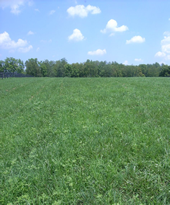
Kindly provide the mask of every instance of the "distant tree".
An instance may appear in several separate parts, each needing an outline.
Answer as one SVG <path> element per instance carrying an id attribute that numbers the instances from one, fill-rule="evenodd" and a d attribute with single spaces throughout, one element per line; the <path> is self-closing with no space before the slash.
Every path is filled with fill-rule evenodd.
<path id="1" fill-rule="evenodd" d="M 68 61 L 64 58 L 60 59 L 62 60 L 56 61 L 56 65 L 55 63 L 54 68 L 55 76 L 58 77 L 65 77 L 66 68 L 67 62 Z"/>
<path id="2" fill-rule="evenodd" d="M 3 72 L 4 70 L 5 65 L 4 61 L 0 60 L 0 72 Z"/>
<path id="3" fill-rule="evenodd" d="M 42 77 L 47 77 L 47 69 L 46 64 L 42 61 L 40 62 L 39 63 L 40 69 Z"/>
<path id="4" fill-rule="evenodd" d="M 87 60 L 84 64 L 84 76 L 87 77 L 91 77 L 91 71 L 90 73 L 91 67 L 90 69 L 91 65 L 91 62 L 88 58 Z"/>
<path id="5" fill-rule="evenodd" d="M 17 72 L 18 66 L 18 60 L 12 57 L 8 58 L 5 59 L 5 63 L 4 67 L 5 71 L 8 71 L 14 73 L 16 70 Z"/>
<path id="6" fill-rule="evenodd" d="M 16 68 L 17 73 L 24 73 L 24 68 L 25 66 L 23 61 L 19 59 L 17 61 L 17 66 L 18 64 L 17 70 Z"/>
<path id="7" fill-rule="evenodd" d="M 162 77 L 170 77 L 170 66 L 168 67 L 164 67 L 160 73 L 159 76 Z"/>
<path id="8" fill-rule="evenodd" d="M 71 77 L 79 77 L 79 64 L 77 63 L 73 63 L 71 67 Z"/>
<path id="9" fill-rule="evenodd" d="M 94 61 L 87 59 L 87 61 L 83 63 L 75 63 L 69 64 L 65 58 L 57 61 L 51 61 L 47 60 L 39 62 L 36 58 L 28 59 L 25 63 L 19 59 L 18 59 L 12 58 L 6 58 L 5 61 L 0 61 L 0 72 L 4 71 L 7 72 L 7 71 L 21 73 L 25 72 L 36 77 L 74 77 L 131 77 L 152 77 L 165 76 L 169 76 L 169 66 L 164 64 L 160 65 L 159 63 L 149 64 L 132 65 L 128 65 L 120 64 L 115 61 L 114 62 L 98 61 Z M 24 71 L 25 66 L 26 66 L 26 70 Z"/>
<path id="10" fill-rule="evenodd" d="M 46 60 L 42 62 L 46 67 L 47 71 L 47 76 L 50 77 L 54 77 L 55 75 L 54 67 L 56 63 L 57 62 L 53 61 Z"/>
<path id="11" fill-rule="evenodd" d="M 71 77 L 72 71 L 72 66 L 70 64 L 66 64 L 64 65 L 65 69 L 65 76 L 67 77 Z"/>
<path id="12" fill-rule="evenodd" d="M 27 74 L 32 75 L 36 77 L 41 77 L 42 76 L 40 66 L 38 61 L 37 58 L 33 59 L 32 57 L 31 59 L 29 59 L 25 62 L 26 68 L 26 72 Z"/>

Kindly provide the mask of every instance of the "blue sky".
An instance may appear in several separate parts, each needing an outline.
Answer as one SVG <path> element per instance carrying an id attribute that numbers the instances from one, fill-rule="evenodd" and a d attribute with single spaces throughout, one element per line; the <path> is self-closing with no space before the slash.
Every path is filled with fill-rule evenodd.
<path id="1" fill-rule="evenodd" d="M 38 58 L 38 60 L 59 60 L 66 57 L 68 63 L 85 62 L 87 59 L 111 62 L 116 61 L 120 63 L 137 65 L 142 63 L 147 64 L 158 62 L 170 65 L 170 0 L 47 0 L 0 0 L 0 59 L 3 60 L 7 57 L 13 57 L 25 61 L 30 58 Z"/>

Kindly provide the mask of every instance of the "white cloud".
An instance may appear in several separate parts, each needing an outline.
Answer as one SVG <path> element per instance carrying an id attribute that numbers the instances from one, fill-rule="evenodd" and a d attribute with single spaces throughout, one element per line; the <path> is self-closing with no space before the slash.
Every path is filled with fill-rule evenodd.
<path id="1" fill-rule="evenodd" d="M 169 20 L 170 22 L 170 17 Z"/>
<path id="2" fill-rule="evenodd" d="M 129 65 L 128 61 L 126 59 L 123 64 L 125 65 Z"/>
<path id="3" fill-rule="evenodd" d="M 71 41 L 71 40 L 76 41 L 81 41 L 85 38 L 84 37 L 79 29 L 74 29 L 73 32 L 73 34 L 68 37 L 68 40 Z"/>
<path id="4" fill-rule="evenodd" d="M 25 53 L 31 50 L 33 47 L 34 46 L 30 45 L 27 47 L 22 47 L 17 50 L 20 52 Z"/>
<path id="5" fill-rule="evenodd" d="M 100 50 L 102 49 L 98 49 L 95 51 L 90 51 L 89 50 L 88 55 L 102 55 L 106 54 L 106 49 Z"/>
<path id="6" fill-rule="evenodd" d="M 33 9 L 37 12 L 40 12 L 39 9 Z"/>
<path id="7" fill-rule="evenodd" d="M 168 31 L 166 31 L 162 34 L 165 36 L 170 36 L 170 32 Z"/>
<path id="8" fill-rule="evenodd" d="M 168 60 L 170 60 L 170 55 L 167 55 L 166 58 Z"/>
<path id="9" fill-rule="evenodd" d="M 161 51 L 157 52 L 155 55 L 155 57 L 161 57 L 165 60 L 170 60 L 170 54 L 169 56 L 170 52 L 170 32 L 167 31 L 162 34 L 164 34 L 164 38 L 161 40 Z"/>
<path id="10" fill-rule="evenodd" d="M 28 5 L 31 6 L 34 4 L 33 0 L 29 0 L 31 1 L 28 1 Z"/>
<path id="11" fill-rule="evenodd" d="M 50 40 L 41 40 L 42 43 L 51 43 L 52 41 L 52 39 L 48 39 Z"/>
<path id="12" fill-rule="evenodd" d="M 11 9 L 11 13 L 15 14 L 19 14 L 21 11 L 21 7 L 25 5 L 26 2 L 28 2 L 28 5 L 31 6 L 33 4 L 32 1 L 26 0 L 0 0 L 0 7 L 4 9 L 7 7 L 10 7 Z"/>
<path id="13" fill-rule="evenodd" d="M 141 62 L 143 60 L 141 59 L 137 59 L 136 57 L 135 61 L 137 62 Z"/>
<path id="14" fill-rule="evenodd" d="M 93 6 L 89 5 L 86 7 L 83 5 L 76 5 L 75 7 L 71 7 L 67 9 L 68 14 L 71 16 L 76 16 L 76 15 L 83 18 L 83 17 L 87 17 L 89 13 L 93 14 L 97 14 L 101 13 L 101 12 L 100 8 Z"/>
<path id="15" fill-rule="evenodd" d="M 8 33 L 7 32 L 3 32 L 5 33 L 0 34 L 0 46 L 5 49 L 11 49 L 21 47 L 23 47 L 27 45 L 27 41 L 26 40 L 18 39 L 18 41 L 16 42 L 12 40 L 11 39 Z"/>
<path id="16" fill-rule="evenodd" d="M 135 43 L 141 43 L 145 42 L 145 38 L 143 38 L 140 36 L 136 36 L 132 37 L 130 40 L 126 40 L 126 44 Z"/>
<path id="17" fill-rule="evenodd" d="M 16 14 L 18 14 L 22 11 L 20 10 L 19 9 L 19 5 L 13 5 L 11 8 L 11 13 Z"/>
<path id="18" fill-rule="evenodd" d="M 51 10 L 49 13 L 49 15 L 53 15 L 56 11 L 55 10 Z"/>
<path id="19" fill-rule="evenodd" d="M 116 34 L 112 33 L 109 35 L 110 37 L 115 35 Z"/>
<path id="20" fill-rule="evenodd" d="M 38 46 L 36 50 L 38 52 L 40 49 Z"/>
<path id="21" fill-rule="evenodd" d="M 101 11 L 99 7 L 95 7 L 95 6 L 88 5 L 86 8 L 88 12 L 90 12 L 92 14 L 97 14 L 101 13 Z"/>
<path id="22" fill-rule="evenodd" d="M 161 40 L 161 45 L 165 45 L 170 44 L 170 36 L 164 36 L 164 38 L 165 39 Z"/>
<path id="23" fill-rule="evenodd" d="M 162 50 L 164 53 L 168 53 L 169 55 L 170 51 L 170 42 L 169 44 L 163 45 L 162 46 Z"/>
<path id="24" fill-rule="evenodd" d="M 167 55 L 163 52 L 159 52 L 161 51 L 158 52 L 154 55 L 157 57 L 163 57 Z"/>
<path id="25" fill-rule="evenodd" d="M 6 32 L 2 33 L 0 35 L 0 47 L 3 49 L 7 49 L 11 51 L 14 50 L 12 51 L 17 50 L 23 52 L 24 49 L 27 50 L 26 52 L 30 50 L 33 47 L 30 45 L 27 47 L 26 47 L 28 44 L 27 40 L 18 39 L 18 41 L 16 42 L 10 38 L 9 34 Z"/>
<path id="26" fill-rule="evenodd" d="M 35 33 L 31 31 L 30 31 L 26 34 L 29 35 L 33 35 Z"/>
<path id="27" fill-rule="evenodd" d="M 128 28 L 128 27 L 124 25 L 123 25 L 119 27 L 116 25 L 118 25 L 116 21 L 117 20 L 112 19 L 108 21 L 106 25 L 105 29 L 101 30 L 101 33 L 112 32 L 112 33 L 115 32 L 123 32 L 129 29 Z"/>

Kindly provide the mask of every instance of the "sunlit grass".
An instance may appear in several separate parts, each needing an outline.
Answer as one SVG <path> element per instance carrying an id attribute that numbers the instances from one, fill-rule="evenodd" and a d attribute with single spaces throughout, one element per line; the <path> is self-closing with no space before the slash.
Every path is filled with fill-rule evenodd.
<path id="1" fill-rule="evenodd" d="M 18 78 L 0 80 L 0 200 L 0 204 L 97 204 L 170 204 L 170 83 L 169 78 L 86 78 L 82 79 L 60 78 Z"/>

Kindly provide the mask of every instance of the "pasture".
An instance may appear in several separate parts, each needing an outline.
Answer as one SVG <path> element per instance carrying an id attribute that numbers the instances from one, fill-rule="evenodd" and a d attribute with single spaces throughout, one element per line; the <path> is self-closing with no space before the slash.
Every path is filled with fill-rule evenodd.
<path id="1" fill-rule="evenodd" d="M 0 80 L 0 204 L 5 205 L 32 204 L 73 204 L 77 205 L 88 204 L 104 205 L 111 204 L 170 204 L 170 78 L 164 78 L 18 78 Z"/>

